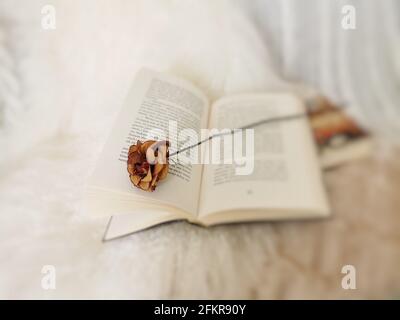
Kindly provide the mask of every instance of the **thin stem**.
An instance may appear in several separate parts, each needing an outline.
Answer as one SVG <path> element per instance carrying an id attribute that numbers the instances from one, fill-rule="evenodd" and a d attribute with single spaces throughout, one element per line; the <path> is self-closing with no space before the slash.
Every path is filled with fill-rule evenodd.
<path id="1" fill-rule="evenodd" d="M 191 149 L 200 145 L 217 137 L 233 134 L 238 131 L 242 130 L 256 127 L 264 124 L 283 121 L 292 120 L 307 117 L 307 113 L 301 113 L 299 114 L 288 115 L 286 116 L 274 117 L 258 121 L 258 122 L 251 123 L 247 125 L 240 128 L 230 130 L 229 132 L 224 132 L 212 135 L 209 137 L 198 142 L 194 144 L 181 149 L 169 154 L 169 158 Z"/>

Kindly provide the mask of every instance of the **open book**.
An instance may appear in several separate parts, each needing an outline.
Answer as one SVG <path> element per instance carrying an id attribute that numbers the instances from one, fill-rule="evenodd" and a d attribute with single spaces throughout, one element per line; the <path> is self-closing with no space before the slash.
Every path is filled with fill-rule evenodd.
<path id="1" fill-rule="evenodd" d="M 242 128 L 249 124 L 273 117 L 306 113 L 302 101 L 289 93 L 246 94 L 223 97 L 211 103 L 201 90 L 185 80 L 143 69 L 137 75 L 120 114 L 99 158 L 97 166 L 88 184 L 85 199 L 87 211 L 96 216 L 112 216 L 103 239 L 108 240 L 166 222 L 176 220 L 184 220 L 204 226 L 226 223 L 269 220 L 321 217 L 329 215 L 329 209 L 321 177 L 320 165 L 307 116 L 292 120 L 266 124 L 254 128 L 254 153 L 246 159 L 249 163 L 227 163 L 195 164 L 170 161 L 168 177 L 159 183 L 155 191 L 147 192 L 134 187 L 131 182 L 127 170 L 128 148 L 138 140 L 145 140 L 150 129 L 159 128 L 168 131 L 171 121 L 177 121 L 177 132 L 186 129 L 199 134 L 203 128 Z M 171 144 L 170 152 L 188 145 L 188 141 L 180 141 L 179 136 L 170 134 L 167 138 Z M 246 174 L 236 174 L 235 167 L 245 167 L 247 164 L 251 170 Z M 207 142 L 197 148 L 205 150 L 204 157 L 209 157 Z"/>

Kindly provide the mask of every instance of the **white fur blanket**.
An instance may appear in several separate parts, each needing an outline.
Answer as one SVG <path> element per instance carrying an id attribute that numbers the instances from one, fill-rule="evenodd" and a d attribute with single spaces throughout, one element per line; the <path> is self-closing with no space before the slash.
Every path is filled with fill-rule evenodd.
<path id="1" fill-rule="evenodd" d="M 25 1 L 23 10 L 15 10 L 12 0 L 0 4 L 0 150 L 0 298 L 321 298 L 400 297 L 400 193 L 400 151 L 379 144 L 373 157 L 326 173 L 325 178 L 334 214 L 330 220 L 307 222 L 261 223 L 233 225 L 204 229 L 180 222 L 164 225 L 107 243 L 100 242 L 106 221 L 89 219 L 81 209 L 83 188 L 136 71 L 143 65 L 189 78 L 214 97 L 229 93 L 264 90 L 283 85 L 273 68 L 267 47 L 246 13 L 227 1 L 81 1 L 53 1 L 57 15 L 57 29 L 46 31 L 40 28 L 41 8 L 46 1 Z M 357 270 L 357 290 L 345 290 L 341 288 L 342 266 L 352 264 Z M 41 285 L 43 265 L 54 265 L 56 272 L 56 289 L 44 290 Z"/>

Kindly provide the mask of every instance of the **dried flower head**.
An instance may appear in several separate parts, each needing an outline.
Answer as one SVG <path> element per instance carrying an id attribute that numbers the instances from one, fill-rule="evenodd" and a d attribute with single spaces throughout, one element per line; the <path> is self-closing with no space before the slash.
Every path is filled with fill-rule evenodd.
<path id="1" fill-rule="evenodd" d="M 158 181 L 162 180 L 167 176 L 169 168 L 168 161 L 168 153 L 169 141 L 159 141 L 149 140 L 142 143 L 139 139 L 136 144 L 130 146 L 128 154 L 127 167 L 130 177 L 131 182 L 137 187 L 146 191 L 154 191 L 157 185 Z"/>

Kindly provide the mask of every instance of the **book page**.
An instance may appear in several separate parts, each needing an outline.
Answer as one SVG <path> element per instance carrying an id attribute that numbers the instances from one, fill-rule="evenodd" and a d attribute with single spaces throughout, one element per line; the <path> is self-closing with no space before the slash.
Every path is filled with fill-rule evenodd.
<path id="1" fill-rule="evenodd" d="M 275 211 L 278 219 L 280 213 L 288 210 L 293 212 L 291 217 L 296 217 L 295 212 L 311 212 L 323 214 L 327 214 L 328 208 L 322 183 L 319 165 L 307 118 L 303 117 L 278 122 L 266 123 L 254 127 L 254 139 L 251 139 L 251 132 L 242 136 L 238 134 L 237 141 L 242 141 L 241 145 L 235 141 L 235 134 L 230 136 L 235 143 L 228 143 L 231 147 L 221 144 L 219 157 L 224 160 L 231 158 L 231 164 L 224 163 L 216 164 L 209 155 L 205 156 L 214 164 L 204 165 L 199 214 L 199 220 L 203 221 L 207 215 L 236 210 L 235 219 L 244 220 L 251 220 L 250 216 L 246 217 L 246 212 L 256 209 L 258 218 L 262 217 L 263 210 L 269 210 L 265 217 L 271 218 L 271 210 Z M 244 95 L 223 98 L 217 101 L 210 109 L 210 128 L 224 128 L 233 129 L 238 128 L 270 118 L 293 115 L 302 115 L 305 111 L 301 101 L 289 94 L 283 93 Z M 240 148 L 240 155 L 247 155 L 244 159 L 235 159 L 233 148 Z M 222 136 L 220 140 L 225 140 L 227 136 Z M 238 212 L 243 211 L 242 217 Z M 206 150 L 213 150 L 206 146 Z"/>
<path id="2" fill-rule="evenodd" d="M 135 144 L 137 140 L 169 140 L 171 145 L 171 151 L 181 146 L 183 142 L 179 140 L 178 132 L 183 128 L 189 128 L 198 133 L 201 127 L 205 127 L 208 117 L 208 102 L 206 97 L 195 87 L 186 81 L 166 75 L 143 69 L 136 77 L 124 105 L 107 142 L 99 158 L 96 169 L 89 183 L 91 189 L 107 190 L 117 193 L 125 194 L 125 198 L 136 197 L 168 204 L 190 213 L 196 213 L 198 208 L 198 199 L 202 169 L 200 165 L 184 165 L 171 163 L 170 165 L 168 177 L 159 183 L 155 191 L 148 192 L 135 188 L 130 181 L 126 165 L 129 146 Z M 174 121 L 177 127 L 172 126 Z"/>

